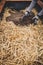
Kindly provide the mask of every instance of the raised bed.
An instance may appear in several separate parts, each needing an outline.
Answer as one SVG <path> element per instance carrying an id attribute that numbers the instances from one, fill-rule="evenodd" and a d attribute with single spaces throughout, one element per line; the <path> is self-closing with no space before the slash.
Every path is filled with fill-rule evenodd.
<path id="1" fill-rule="evenodd" d="M 7 1 L 31 1 L 33 0 L 2 0 L 0 3 L 0 13 L 1 13 L 4 6 L 6 2 Z M 41 1 L 39 0 L 38 3 L 40 7 L 43 7 L 43 5 Z"/>

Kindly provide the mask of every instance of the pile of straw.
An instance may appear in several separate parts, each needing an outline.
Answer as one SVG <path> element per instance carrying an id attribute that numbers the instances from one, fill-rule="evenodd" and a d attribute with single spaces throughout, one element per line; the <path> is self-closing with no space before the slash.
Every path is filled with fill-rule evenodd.
<path id="1" fill-rule="evenodd" d="M 18 25 L 18 26 L 13 23 L 12 21 L 8 22 L 6 22 L 6 17 L 11 14 L 8 13 L 8 9 L 6 12 L 5 10 L 4 16 L 2 21 L 0 21 L 0 65 L 40 65 L 38 64 L 42 65 L 41 64 L 43 65 L 43 25 L 39 25 L 33 26 L 34 25 L 22 26 Z"/>

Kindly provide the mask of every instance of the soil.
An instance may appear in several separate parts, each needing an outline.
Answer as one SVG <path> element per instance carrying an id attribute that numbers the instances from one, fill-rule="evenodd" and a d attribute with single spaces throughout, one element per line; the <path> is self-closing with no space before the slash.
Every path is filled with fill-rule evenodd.
<path id="1" fill-rule="evenodd" d="M 20 24 L 21 25 L 25 25 L 32 24 L 33 23 L 32 18 L 34 17 L 34 13 L 32 12 L 30 16 L 25 19 L 26 20 L 21 21 L 21 19 L 24 14 L 23 12 L 15 12 L 15 13 L 11 11 L 8 12 L 11 14 L 11 15 L 7 17 L 6 16 L 6 21 L 13 21 L 16 25 Z"/>

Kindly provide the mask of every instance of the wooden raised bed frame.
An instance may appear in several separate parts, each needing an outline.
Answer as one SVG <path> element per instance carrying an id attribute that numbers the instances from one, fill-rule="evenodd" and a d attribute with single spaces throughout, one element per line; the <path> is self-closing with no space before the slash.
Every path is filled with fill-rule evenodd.
<path id="1" fill-rule="evenodd" d="M 1 13 L 4 6 L 6 2 L 7 1 L 31 1 L 33 0 L 2 0 L 0 3 L 0 13 Z M 41 8 L 42 6 L 40 2 L 40 0 L 38 2 L 38 3 L 40 6 Z"/>

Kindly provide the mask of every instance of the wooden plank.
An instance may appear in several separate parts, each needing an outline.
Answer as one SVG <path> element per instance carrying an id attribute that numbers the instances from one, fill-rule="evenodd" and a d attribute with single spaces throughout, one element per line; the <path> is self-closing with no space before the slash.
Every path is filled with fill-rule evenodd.
<path id="1" fill-rule="evenodd" d="M 0 14 L 4 6 L 5 2 L 5 0 L 2 0 L 0 3 Z"/>
<path id="2" fill-rule="evenodd" d="M 43 2 L 39 0 L 38 3 L 38 4 L 42 9 L 43 7 Z"/>
<path id="3" fill-rule="evenodd" d="M 33 1 L 31 0 L 5 0 L 8 1 Z"/>

